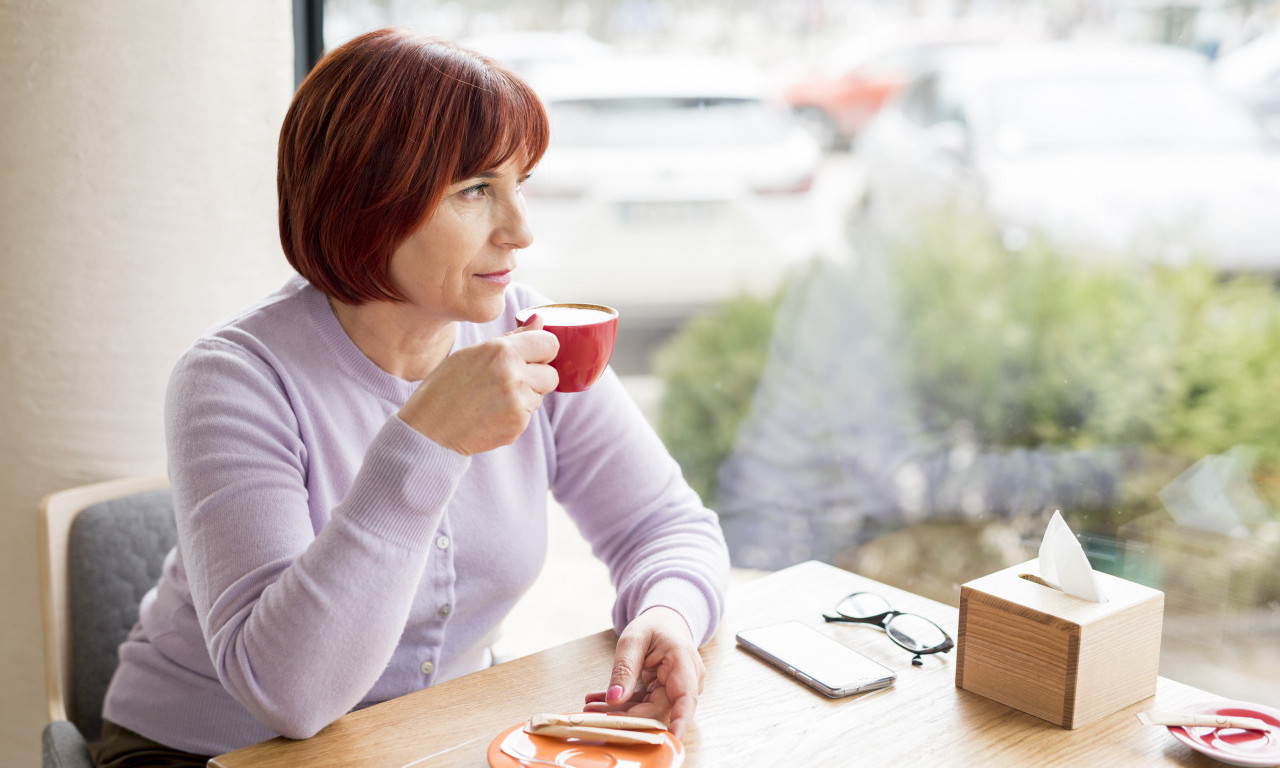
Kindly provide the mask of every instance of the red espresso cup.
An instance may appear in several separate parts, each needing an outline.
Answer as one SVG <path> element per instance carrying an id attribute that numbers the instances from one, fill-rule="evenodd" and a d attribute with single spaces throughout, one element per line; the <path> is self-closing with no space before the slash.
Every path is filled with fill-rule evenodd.
<path id="1" fill-rule="evenodd" d="M 516 314 L 517 325 L 524 328 L 535 314 L 541 319 L 544 329 L 559 338 L 559 351 L 550 364 L 560 374 L 556 392 L 581 392 L 589 388 L 601 375 L 610 361 L 616 337 L 618 314 L 617 310 L 603 305 L 570 303 L 545 305 L 521 309 Z"/>

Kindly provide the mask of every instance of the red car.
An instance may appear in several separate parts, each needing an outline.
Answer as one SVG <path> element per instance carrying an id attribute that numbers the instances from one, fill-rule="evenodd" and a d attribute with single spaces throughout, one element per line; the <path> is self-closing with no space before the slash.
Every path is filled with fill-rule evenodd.
<path id="1" fill-rule="evenodd" d="M 865 52 L 852 65 L 835 75 L 819 75 L 792 83 L 785 91 L 784 98 L 802 123 L 811 131 L 825 150 L 847 148 L 862 127 L 888 99 L 904 86 L 913 76 L 931 63 L 938 53 L 963 45 L 979 45 L 987 40 L 949 39 L 921 41 Z"/>

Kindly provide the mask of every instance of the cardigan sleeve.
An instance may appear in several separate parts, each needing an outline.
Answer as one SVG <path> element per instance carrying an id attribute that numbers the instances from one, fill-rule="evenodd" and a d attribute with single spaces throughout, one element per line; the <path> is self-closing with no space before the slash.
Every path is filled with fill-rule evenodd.
<path id="1" fill-rule="evenodd" d="M 372 439 L 345 498 L 332 510 L 316 511 L 309 508 L 306 480 L 309 448 L 301 435 L 286 373 L 271 366 L 269 355 L 217 338 L 202 341 L 179 362 L 170 381 L 166 413 L 170 474 L 174 488 L 180 551 L 193 603 L 215 671 L 224 687 L 264 725 L 287 737 L 306 738 L 355 706 L 378 678 L 399 642 L 441 514 L 469 460 L 432 443 L 393 414 Z"/>
<path id="2" fill-rule="evenodd" d="M 680 468 L 611 369 L 585 393 L 557 393 L 548 397 L 555 442 L 555 466 L 552 490 L 597 554 L 608 566 L 617 594 L 612 618 L 617 632 L 648 607 L 663 605 L 674 609 L 685 619 L 699 645 L 711 639 L 722 613 L 729 568 L 728 554 L 716 514 L 706 507 L 684 479 Z"/>

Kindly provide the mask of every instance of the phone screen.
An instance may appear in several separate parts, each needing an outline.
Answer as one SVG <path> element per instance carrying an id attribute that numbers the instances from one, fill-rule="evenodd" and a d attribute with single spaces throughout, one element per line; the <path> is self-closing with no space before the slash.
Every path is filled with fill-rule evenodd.
<path id="1" fill-rule="evenodd" d="M 888 686 L 894 682 L 896 675 L 894 671 L 833 639 L 813 628 L 798 621 L 787 622 L 741 631 L 735 637 L 742 646 L 829 696 L 841 696 Z"/>

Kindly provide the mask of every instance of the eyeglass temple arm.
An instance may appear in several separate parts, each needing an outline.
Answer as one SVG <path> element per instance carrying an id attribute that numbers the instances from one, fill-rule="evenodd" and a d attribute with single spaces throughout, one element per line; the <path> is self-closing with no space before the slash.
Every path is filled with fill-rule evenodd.
<path id="1" fill-rule="evenodd" d="M 846 616 L 842 614 L 833 616 L 833 615 L 823 613 L 823 617 L 825 621 L 830 622 L 857 623 L 883 627 L 883 622 L 876 620 L 879 617 L 873 618 L 858 618 Z"/>

